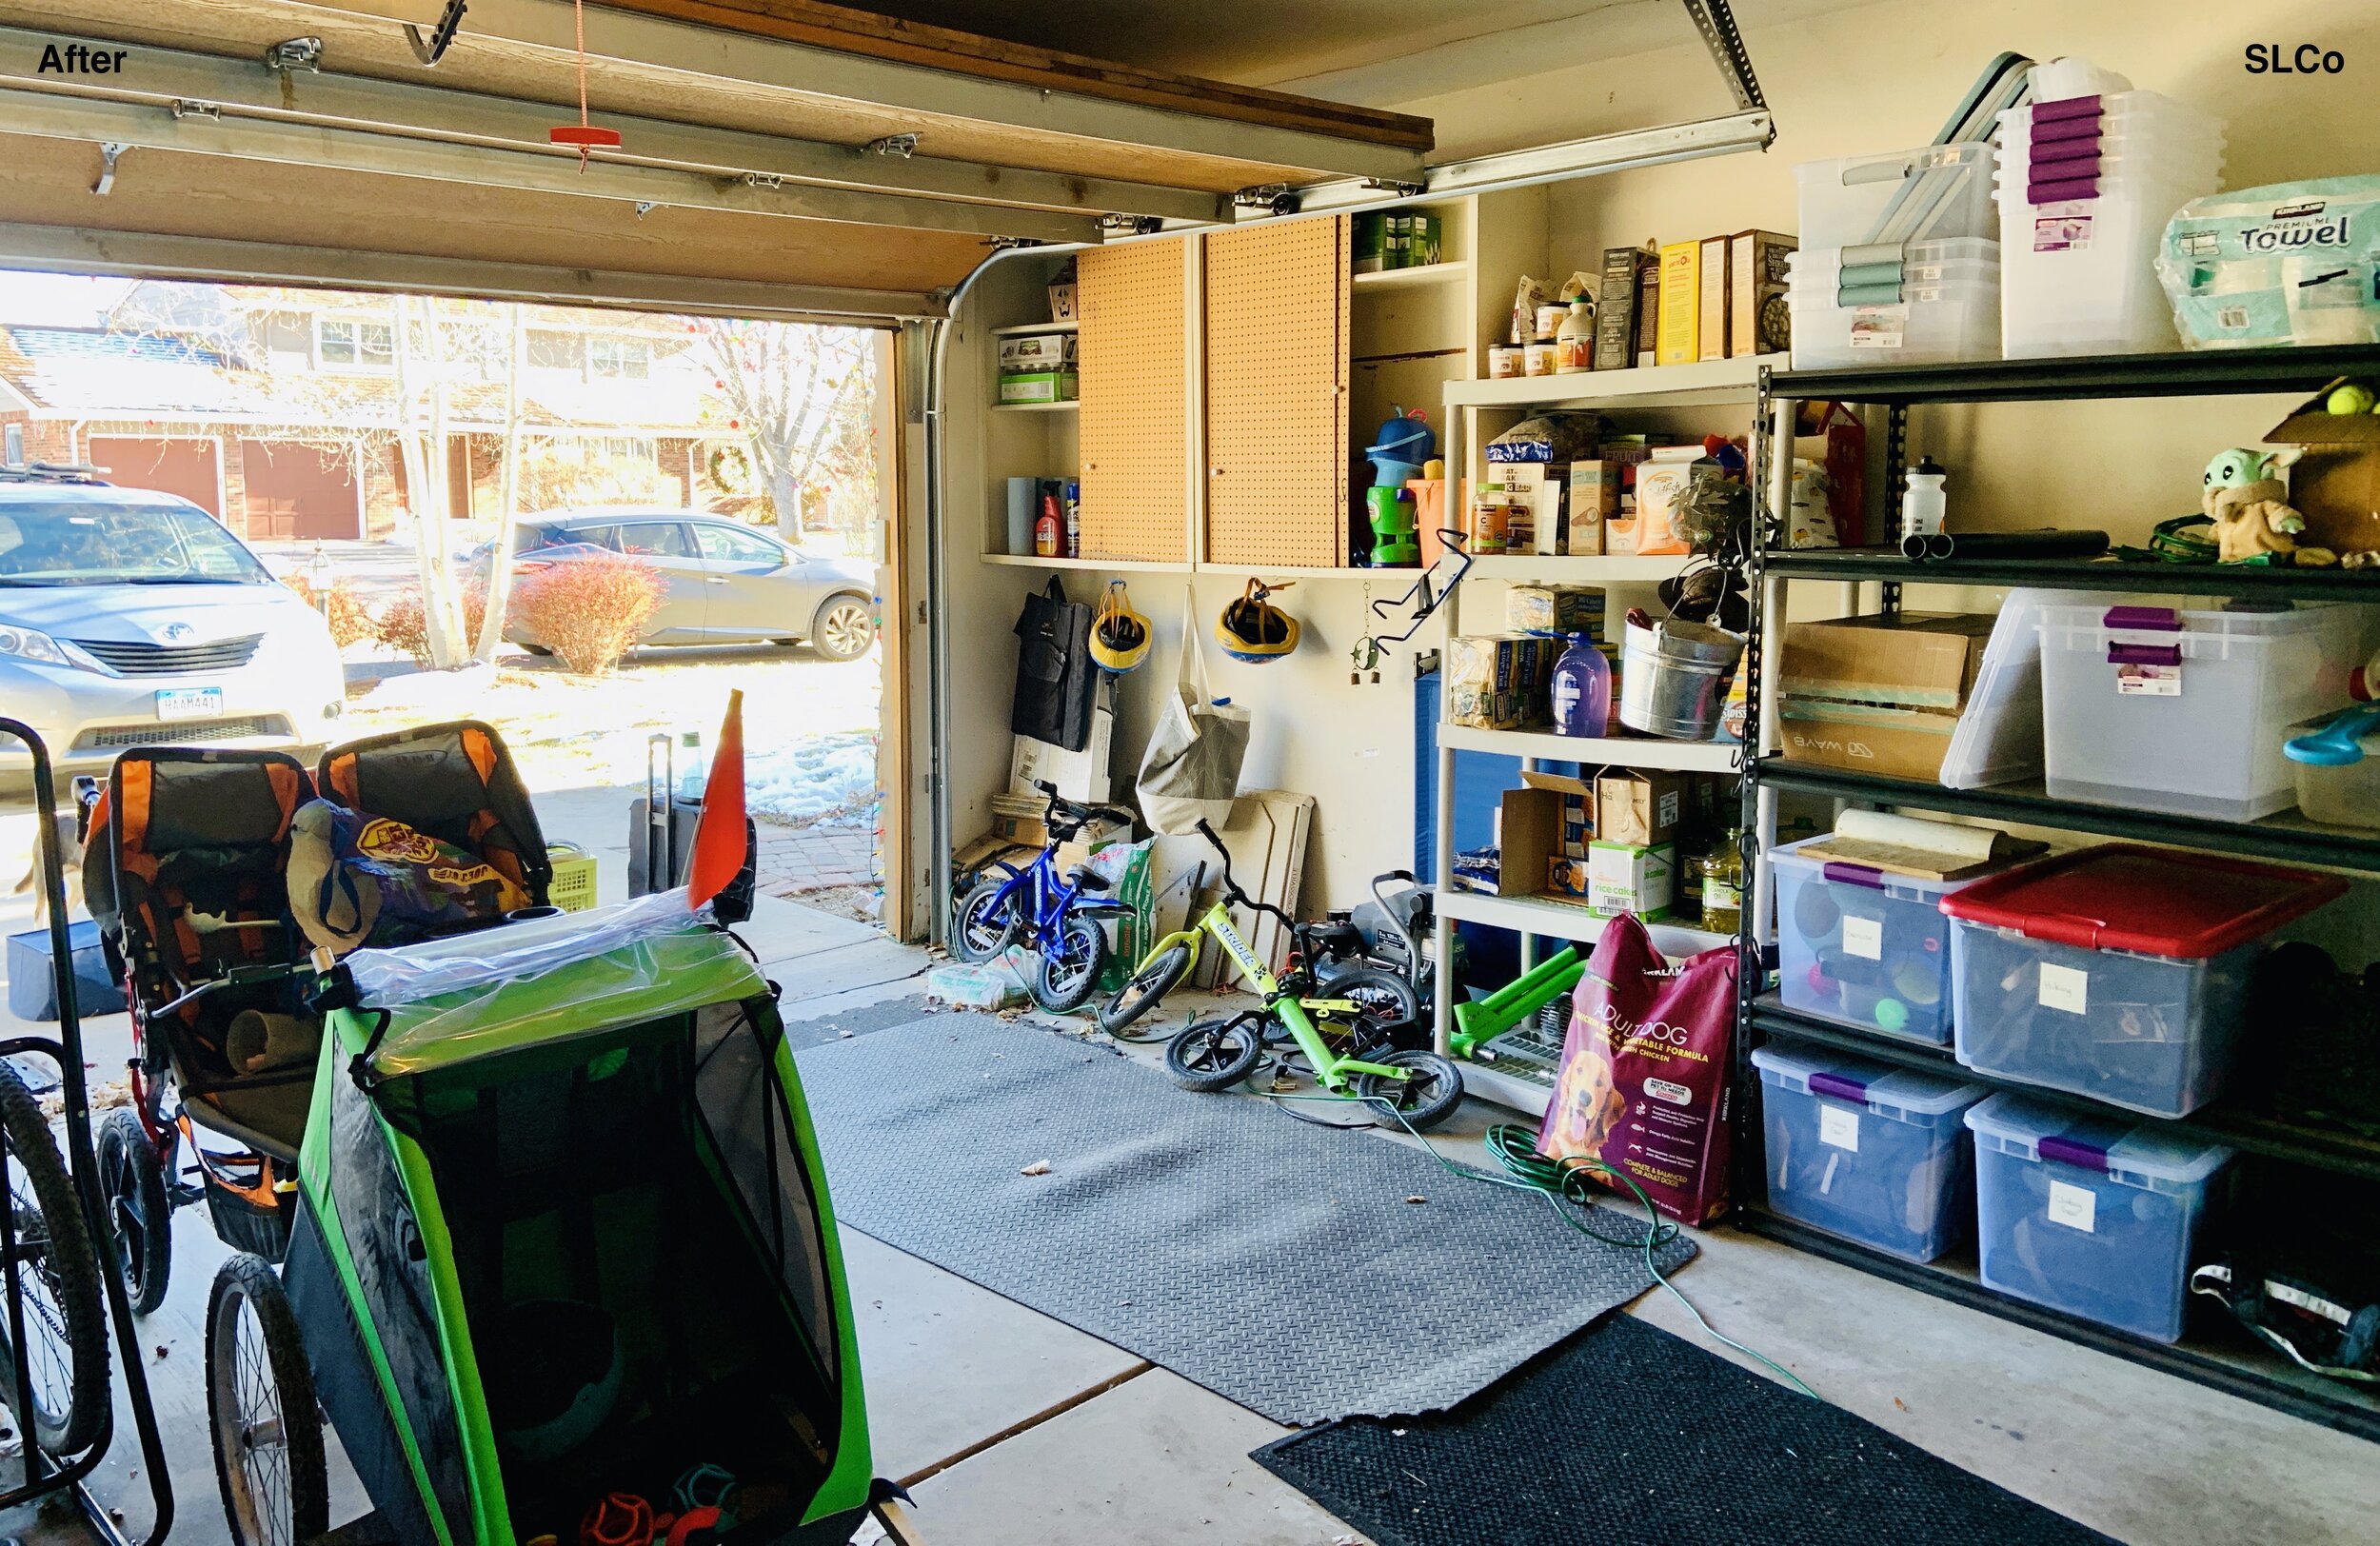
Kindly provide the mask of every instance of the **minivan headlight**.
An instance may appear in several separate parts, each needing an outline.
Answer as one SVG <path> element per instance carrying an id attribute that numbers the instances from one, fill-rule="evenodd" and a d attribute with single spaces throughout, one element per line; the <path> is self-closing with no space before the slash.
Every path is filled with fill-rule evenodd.
<path id="1" fill-rule="evenodd" d="M 0 655 L 36 663 L 65 666 L 75 666 L 78 663 L 70 660 L 55 642 L 47 635 L 28 629 L 0 625 Z"/>

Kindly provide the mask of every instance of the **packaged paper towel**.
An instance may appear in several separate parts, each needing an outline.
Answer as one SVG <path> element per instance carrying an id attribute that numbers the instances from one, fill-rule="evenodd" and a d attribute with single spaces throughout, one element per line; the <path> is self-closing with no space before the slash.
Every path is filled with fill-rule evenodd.
<path id="1" fill-rule="evenodd" d="M 2380 175 L 2367 174 L 2280 184 L 2211 195 L 2187 203 L 2167 225 L 2156 267 L 2186 347 L 2192 348 L 2380 343 Z"/>

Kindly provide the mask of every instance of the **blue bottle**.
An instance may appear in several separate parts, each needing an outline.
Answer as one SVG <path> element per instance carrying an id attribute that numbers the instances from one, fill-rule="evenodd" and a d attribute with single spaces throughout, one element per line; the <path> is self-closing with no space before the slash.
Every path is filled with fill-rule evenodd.
<path id="1" fill-rule="evenodd" d="M 1611 704 L 1611 668 L 1591 634 L 1571 634 L 1569 646 L 1557 662 L 1552 676 L 1552 710 L 1556 734 L 1597 739 L 1607 732 Z"/>

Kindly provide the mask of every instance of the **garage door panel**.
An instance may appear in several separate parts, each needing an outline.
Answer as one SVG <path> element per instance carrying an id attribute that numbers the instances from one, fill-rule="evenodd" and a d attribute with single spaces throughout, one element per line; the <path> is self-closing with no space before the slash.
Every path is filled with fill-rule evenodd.
<path id="1" fill-rule="evenodd" d="M 361 537 L 359 496 L 352 457 L 343 450 L 288 443 L 269 443 L 248 440 L 240 445 L 246 534 L 252 540 L 347 540 Z"/>
<path id="2" fill-rule="evenodd" d="M 108 481 L 121 486 L 141 488 L 176 495 L 197 505 L 220 520 L 224 516 L 218 444 L 211 439 L 127 437 L 93 435 L 87 442 L 86 457 L 108 471 Z"/>

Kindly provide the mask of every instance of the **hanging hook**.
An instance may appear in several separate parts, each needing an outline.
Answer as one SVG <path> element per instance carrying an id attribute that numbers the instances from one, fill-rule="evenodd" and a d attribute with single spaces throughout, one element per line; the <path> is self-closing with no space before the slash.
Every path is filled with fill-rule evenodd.
<path id="1" fill-rule="evenodd" d="M 416 25 L 406 23 L 404 30 L 410 47 L 418 61 L 425 67 L 436 67 L 453 40 L 467 8 L 466 0 L 449 0 L 426 43 Z M 319 42 L 315 52 L 319 54 Z"/>

